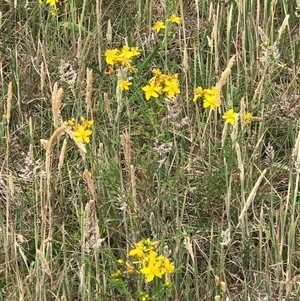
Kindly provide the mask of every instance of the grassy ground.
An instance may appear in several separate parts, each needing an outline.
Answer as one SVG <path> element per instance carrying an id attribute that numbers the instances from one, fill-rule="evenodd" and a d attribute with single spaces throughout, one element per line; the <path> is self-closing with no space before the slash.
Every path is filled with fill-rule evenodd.
<path id="1" fill-rule="evenodd" d="M 101 0 L 87 1 L 67 0 L 57 5 L 59 11 L 52 17 L 49 4 L 38 5 L 37 1 L 12 1 L 0 3 L 0 112 L 2 117 L 0 127 L 0 300 L 185 300 L 189 301 L 212 300 L 300 300 L 299 200 L 298 195 L 300 164 L 299 25 L 300 3 L 288 0 L 193 1 L 157 0 Z M 170 98 L 164 93 L 146 100 L 142 87 L 146 86 L 154 68 L 158 68 L 165 74 L 178 74 L 180 94 Z M 137 71 L 131 74 L 118 70 L 109 75 L 104 53 L 109 49 L 121 48 L 125 45 L 138 48 L 142 54 L 132 60 Z M 142 270 L 144 265 L 151 265 L 150 251 L 144 249 L 140 258 L 133 255 L 139 248 L 138 242 L 149 237 L 152 242 L 148 247 L 168 260 L 175 270 L 163 275 L 159 260 L 154 281 L 146 282 L 149 270 Z M 75 143 L 72 128 L 64 123 L 73 118 L 79 122 L 81 116 L 94 122 L 89 143 Z M 217 86 L 220 92 L 220 106 L 214 110 L 203 107 L 203 98 L 193 102 L 195 87 L 209 88 Z M 173 14 L 181 16 L 180 24 L 166 22 L 166 28 L 157 33 L 152 28 L 157 20 L 165 21 Z M 230 108 L 239 114 L 232 126 L 222 117 Z M 119 85 L 125 75 L 132 83 L 128 90 L 121 91 Z M 244 116 L 248 112 L 252 113 L 251 123 L 245 124 Z"/>

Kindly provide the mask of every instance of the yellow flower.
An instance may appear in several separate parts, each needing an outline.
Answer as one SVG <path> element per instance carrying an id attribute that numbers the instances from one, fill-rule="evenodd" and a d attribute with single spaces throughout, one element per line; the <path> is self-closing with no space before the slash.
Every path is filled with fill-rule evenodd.
<path id="1" fill-rule="evenodd" d="M 220 103 L 217 101 L 215 96 L 211 96 L 207 94 L 205 94 L 204 97 L 203 107 L 205 108 L 209 108 L 213 110 L 216 110 L 214 109 L 220 106 Z"/>
<path id="2" fill-rule="evenodd" d="M 87 120 L 83 117 L 81 117 L 82 126 L 85 128 L 89 128 L 94 124 L 94 120 Z"/>
<path id="3" fill-rule="evenodd" d="M 179 17 L 174 14 L 173 13 L 169 19 L 166 20 L 168 21 L 172 21 L 170 22 L 180 24 L 181 19 L 179 18 L 181 17 Z"/>
<path id="4" fill-rule="evenodd" d="M 151 28 L 154 30 L 156 30 L 157 34 L 160 30 L 165 28 L 164 22 L 160 21 L 157 21 L 153 27 Z"/>
<path id="5" fill-rule="evenodd" d="M 174 264 L 170 262 L 168 258 L 164 257 L 162 262 L 162 266 L 161 273 L 162 275 L 166 273 L 172 273 L 174 270 Z"/>
<path id="6" fill-rule="evenodd" d="M 129 90 L 129 88 L 132 84 L 133 83 L 127 80 L 122 80 L 119 85 L 119 87 L 122 91 L 125 90 Z"/>
<path id="7" fill-rule="evenodd" d="M 142 258 L 144 255 L 143 251 L 139 245 L 137 245 L 135 249 L 132 249 L 129 253 L 130 256 L 134 256 L 140 258 Z"/>
<path id="8" fill-rule="evenodd" d="M 133 55 L 133 54 L 129 46 L 125 45 L 124 45 L 121 50 L 120 56 L 126 58 L 130 59 Z"/>
<path id="9" fill-rule="evenodd" d="M 139 295 L 140 300 L 143 301 L 147 301 L 149 299 L 149 295 L 145 292 L 140 292 Z"/>
<path id="10" fill-rule="evenodd" d="M 180 89 L 178 87 L 178 81 L 176 77 L 170 79 L 169 80 L 165 80 L 164 85 L 165 83 L 165 88 L 161 91 L 167 92 L 168 96 L 168 98 L 173 98 L 175 95 L 180 93 Z"/>
<path id="11" fill-rule="evenodd" d="M 132 56 L 139 56 L 141 53 L 138 48 L 139 47 L 131 47 L 131 49 L 130 49 L 132 53 Z"/>
<path id="12" fill-rule="evenodd" d="M 152 72 L 156 78 L 157 77 L 158 77 L 162 75 L 162 73 L 160 69 L 153 69 Z"/>
<path id="13" fill-rule="evenodd" d="M 116 59 L 117 59 L 119 54 L 119 50 L 117 49 L 114 49 L 110 50 L 106 50 L 105 53 L 106 63 L 110 65 L 114 65 L 116 63 Z"/>
<path id="14" fill-rule="evenodd" d="M 55 6 L 58 1 L 59 3 L 59 0 L 47 0 L 46 3 L 52 6 Z"/>
<path id="15" fill-rule="evenodd" d="M 202 87 L 200 86 L 195 89 L 193 101 L 195 102 L 198 98 L 203 97 L 204 93 L 204 91 Z"/>
<path id="16" fill-rule="evenodd" d="M 252 114 L 248 112 L 247 112 L 244 117 L 244 124 L 246 125 L 251 123 Z"/>
<path id="17" fill-rule="evenodd" d="M 162 89 L 162 87 L 158 85 L 157 84 L 156 86 L 154 81 L 151 81 L 149 85 L 143 87 L 142 90 L 145 92 L 146 100 L 149 100 L 151 96 L 157 98 Z"/>
<path id="18" fill-rule="evenodd" d="M 84 126 L 80 125 L 75 127 L 73 133 L 75 138 L 75 142 L 78 143 L 82 142 L 89 143 L 90 141 L 89 137 L 92 133 L 92 131 L 85 128 Z"/>
<path id="19" fill-rule="evenodd" d="M 112 274 L 112 277 L 116 279 L 120 278 L 122 274 L 123 273 L 119 270 L 116 271 L 116 272 Z"/>
<path id="20" fill-rule="evenodd" d="M 75 122 L 75 118 L 68 120 L 68 124 L 73 127 L 73 133 L 75 142 L 78 143 L 83 142 L 88 143 L 90 142 L 90 138 L 88 137 L 92 134 L 92 130 L 90 130 L 90 129 L 94 123 L 94 121 L 92 120 L 87 120 L 83 117 L 81 117 L 81 124 L 78 124 Z"/>
<path id="21" fill-rule="evenodd" d="M 221 117 L 226 120 L 226 122 L 230 123 L 230 124 L 234 125 L 236 117 L 238 116 L 238 113 L 236 113 L 232 110 L 234 109 L 231 109 L 226 112 L 224 113 L 225 114 Z"/>
<path id="22" fill-rule="evenodd" d="M 147 282 L 151 282 L 154 278 L 155 276 L 159 278 L 163 277 L 162 276 L 161 271 L 161 266 L 162 264 L 160 260 L 156 260 L 155 258 L 151 259 L 150 260 L 148 266 L 145 267 L 140 270 L 141 273 L 146 275 L 147 276 L 146 280 Z"/>
<path id="23" fill-rule="evenodd" d="M 68 124 L 71 126 L 75 126 L 75 118 L 71 118 L 73 119 L 68 120 Z"/>

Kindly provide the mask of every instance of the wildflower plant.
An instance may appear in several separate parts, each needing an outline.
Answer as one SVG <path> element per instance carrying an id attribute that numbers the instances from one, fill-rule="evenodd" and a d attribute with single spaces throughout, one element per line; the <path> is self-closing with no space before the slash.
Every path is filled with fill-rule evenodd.
<path id="1" fill-rule="evenodd" d="M 39 5 L 41 6 L 45 5 L 43 4 L 49 5 L 50 9 L 50 12 L 53 17 L 56 16 L 59 9 L 58 6 L 64 1 L 58 0 L 39 0 Z"/>
<path id="2" fill-rule="evenodd" d="M 160 95 L 165 94 L 166 97 L 171 98 L 172 98 L 177 95 L 180 94 L 180 90 L 178 80 L 178 74 L 172 74 L 174 75 L 168 74 L 163 74 L 160 69 L 153 69 L 152 72 L 154 76 L 148 81 L 148 85 L 142 87 L 143 92 L 144 90 L 146 100 L 148 100 L 152 97 L 157 99 Z"/>
<path id="3" fill-rule="evenodd" d="M 212 110 L 214 110 L 218 107 L 220 106 L 219 97 L 220 99 L 220 92 L 218 88 L 217 87 L 213 87 L 209 89 L 204 89 L 200 86 L 196 88 L 194 92 L 194 96 L 193 101 L 196 102 L 199 98 L 201 99 L 202 97 L 203 101 L 203 108 L 208 108 Z"/>
<path id="4" fill-rule="evenodd" d="M 168 288 L 172 286 L 171 283 L 170 275 L 174 272 L 175 268 L 173 263 L 170 259 L 163 255 L 159 254 L 158 249 L 159 243 L 156 241 L 152 241 L 148 238 L 140 241 L 129 251 L 128 258 L 126 263 L 122 260 L 118 260 L 117 262 L 127 268 L 123 272 L 123 274 L 128 273 L 133 273 L 145 283 L 145 287 L 149 287 L 146 283 L 151 283 L 156 279 L 162 283 L 164 288 Z M 116 279 L 120 279 L 121 277 L 120 269 L 112 274 L 112 278 Z M 140 300 L 147 300 L 149 297 L 148 293 L 140 292 Z"/>
<path id="5" fill-rule="evenodd" d="M 106 50 L 105 55 L 105 59 L 107 64 L 111 66 L 113 66 L 117 68 L 123 67 L 127 67 L 130 71 L 134 71 L 134 67 L 131 64 L 134 57 L 140 56 L 141 53 L 137 47 L 130 47 L 126 45 L 124 45 L 121 50 L 117 49 L 118 48 L 112 49 L 110 49 Z"/>
<path id="6" fill-rule="evenodd" d="M 236 119 L 238 115 L 238 113 L 234 112 L 234 110 L 232 109 L 228 109 L 230 110 L 226 111 L 222 117 L 224 120 L 232 125 L 234 125 Z M 247 117 L 248 119 L 248 116 Z"/>
<path id="7" fill-rule="evenodd" d="M 68 124 L 72 127 L 72 132 L 74 137 L 74 141 L 77 143 L 86 142 L 84 143 L 89 143 L 90 141 L 90 137 L 92 133 L 91 127 L 93 126 L 94 122 L 93 120 L 87 120 L 83 117 L 81 117 L 80 121 L 82 122 L 78 123 L 75 120 L 75 118 L 68 120 Z"/>

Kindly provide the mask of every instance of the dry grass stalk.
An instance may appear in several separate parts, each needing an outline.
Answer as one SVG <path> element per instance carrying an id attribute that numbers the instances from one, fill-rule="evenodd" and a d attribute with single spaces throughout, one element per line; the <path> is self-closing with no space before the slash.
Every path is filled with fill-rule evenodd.
<path id="1" fill-rule="evenodd" d="M 34 136 L 33 131 L 32 117 L 30 117 L 29 120 L 29 131 L 31 142 L 30 140 L 29 150 L 29 154 L 28 154 L 31 159 L 33 159 L 34 158 L 33 147 Z"/>
<path id="2" fill-rule="evenodd" d="M 59 84 L 55 83 L 53 88 L 52 97 L 52 108 L 53 120 L 55 129 L 57 129 L 59 125 L 60 109 L 62 101 L 63 91 L 62 87 L 58 89 L 58 85 Z"/>
<path id="3" fill-rule="evenodd" d="M 58 169 L 59 174 L 60 174 L 61 168 L 63 165 L 66 151 L 67 143 L 67 139 L 65 138 L 63 142 L 63 143 L 60 154 L 59 158 Z"/>
<path id="4" fill-rule="evenodd" d="M 242 156 L 240 146 L 237 142 L 235 145 L 235 148 L 237 156 L 238 163 L 238 167 L 240 171 L 240 178 L 242 184 L 244 181 L 244 163 L 242 159 Z"/>
<path id="5" fill-rule="evenodd" d="M 285 29 L 288 25 L 288 23 L 290 15 L 286 15 L 281 26 L 278 31 L 278 36 L 274 44 L 277 45 L 279 44 L 281 37 Z"/>
<path id="6" fill-rule="evenodd" d="M 154 238 L 156 235 L 156 233 L 155 228 L 156 230 L 155 216 L 153 212 L 150 213 L 150 219 L 149 217 L 150 224 L 151 234 Z"/>
<path id="7" fill-rule="evenodd" d="M 244 98 L 242 98 L 240 102 L 240 110 L 239 114 L 241 126 L 243 128 L 245 124 L 245 116 L 246 106 L 244 100 Z"/>
<path id="8" fill-rule="evenodd" d="M 217 73 L 219 69 L 219 61 L 218 44 L 220 39 L 219 38 L 218 32 L 219 26 L 219 17 L 220 19 L 219 12 L 219 6 L 218 4 L 216 9 L 217 13 L 214 12 L 213 15 L 213 27 L 212 32 L 213 48 L 214 58 L 215 72 Z M 217 87 L 219 88 L 218 85 Z"/>
<path id="9" fill-rule="evenodd" d="M 119 68 L 117 71 L 116 75 L 117 75 L 116 95 L 117 109 L 117 114 L 116 112 L 117 118 L 118 118 L 121 113 L 121 112 L 123 108 L 122 95 L 122 91 L 120 88 L 120 84 L 123 80 L 127 78 L 126 73 L 127 75 L 127 71 L 124 67 L 124 69 Z"/>
<path id="10" fill-rule="evenodd" d="M 224 85 L 227 81 L 228 78 L 231 72 L 231 69 L 233 65 L 235 62 L 235 55 L 232 57 L 231 57 L 226 68 L 223 72 L 219 80 L 216 84 L 216 87 L 220 90 Z"/>
<path id="11" fill-rule="evenodd" d="M 134 212 L 138 211 L 137 210 L 136 197 L 137 197 L 136 188 L 136 182 L 135 169 L 133 165 L 130 165 L 130 169 L 131 185 L 132 190 L 133 206 Z"/>
<path id="12" fill-rule="evenodd" d="M 195 261 L 195 255 L 193 250 L 193 246 L 191 242 L 190 237 L 185 237 L 184 240 L 184 245 L 186 249 L 191 257 L 193 264 Z"/>
<path id="13" fill-rule="evenodd" d="M 256 182 L 248 197 L 240 214 L 238 219 L 238 223 L 236 227 L 237 230 L 240 226 L 242 219 L 243 221 L 244 216 L 247 211 L 249 207 L 253 201 L 260 185 L 262 181 L 265 176 L 267 169 L 265 169 L 261 174 L 260 176 Z"/>
<path id="14" fill-rule="evenodd" d="M 95 200 L 91 200 L 86 204 L 85 209 L 85 215 L 84 230 L 84 234 L 86 245 L 86 250 L 89 251 L 91 247 L 95 246 L 95 244 L 99 241 L 100 237 L 100 233 L 98 223 Z"/>
<path id="15" fill-rule="evenodd" d="M 11 172 L 9 172 L 8 181 L 9 194 L 8 195 L 12 197 L 13 197 L 15 190 L 14 181 L 13 176 Z"/>
<path id="16" fill-rule="evenodd" d="M 110 103 L 108 98 L 108 94 L 106 93 L 104 93 L 103 96 L 104 103 L 106 112 L 108 116 L 111 127 L 113 124 L 113 115 L 110 105 Z"/>
<path id="17" fill-rule="evenodd" d="M 91 193 L 93 198 L 95 199 L 96 198 L 96 194 L 94 182 L 92 178 L 92 176 L 90 172 L 86 169 L 85 170 L 83 173 L 83 176 L 84 178 L 87 182 L 88 187 Z"/>
<path id="18" fill-rule="evenodd" d="M 295 144 L 295 145 L 292 152 L 292 157 L 294 160 L 298 160 L 298 156 L 300 148 L 300 132 L 299 130 L 298 134 Z"/>
<path id="19" fill-rule="evenodd" d="M 86 94 L 86 98 L 85 103 L 86 101 L 86 107 L 87 113 L 92 110 L 91 103 L 92 96 L 93 74 L 93 70 L 91 69 L 87 69 L 87 79 Z"/>
<path id="20" fill-rule="evenodd" d="M 7 101 L 7 105 L 6 114 L 7 122 L 9 125 L 11 115 L 12 99 L 12 82 L 10 82 L 8 86 Z"/>
<path id="21" fill-rule="evenodd" d="M 44 63 L 42 61 L 40 68 L 40 89 L 42 93 L 44 92 L 45 84 L 46 75 Z"/>
<path id="22" fill-rule="evenodd" d="M 224 146 L 225 140 L 227 135 L 228 127 L 228 122 L 225 122 L 222 132 L 222 136 L 221 141 L 222 149 Z"/>
<path id="23" fill-rule="evenodd" d="M 45 272 L 52 280 L 52 273 L 47 260 L 46 259 L 43 253 L 39 250 L 37 250 L 37 254 L 40 260 L 42 269 L 44 273 Z"/>
<path id="24" fill-rule="evenodd" d="M 190 70 L 188 62 L 188 57 L 187 44 L 186 29 L 184 16 L 184 12 L 182 0 L 179 0 L 178 5 L 179 3 L 180 9 L 180 13 L 182 29 L 183 39 L 183 57 L 182 64 L 183 70 L 185 74 L 188 74 L 189 70 Z"/>
<path id="25" fill-rule="evenodd" d="M 131 162 L 131 139 L 129 134 L 123 134 L 121 137 L 121 143 L 123 147 L 124 151 L 125 161 L 128 169 L 130 168 Z"/>
<path id="26" fill-rule="evenodd" d="M 100 71 L 102 68 L 102 43 L 102 31 L 101 27 L 102 21 L 102 0 L 96 0 L 96 14 L 97 24 L 97 28 L 98 46 L 99 44 L 98 51 L 98 60 L 99 64 L 98 67 Z"/>
<path id="27" fill-rule="evenodd" d="M 68 125 L 66 122 L 64 124 L 54 131 L 49 140 L 40 139 L 41 143 L 45 149 L 46 151 L 46 157 L 45 166 L 47 181 L 47 188 L 50 189 L 51 170 L 50 165 L 51 167 L 51 155 L 55 141 L 59 138 L 62 133 L 67 129 Z"/>

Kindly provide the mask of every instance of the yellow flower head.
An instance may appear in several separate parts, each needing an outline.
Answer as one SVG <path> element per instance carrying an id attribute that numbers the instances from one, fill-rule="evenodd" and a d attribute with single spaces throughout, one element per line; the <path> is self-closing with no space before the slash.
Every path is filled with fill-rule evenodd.
<path id="1" fill-rule="evenodd" d="M 75 118 L 68 120 L 68 124 L 73 128 L 73 133 L 75 142 L 77 143 L 86 142 L 84 143 L 88 143 L 90 142 L 90 138 L 88 137 L 92 134 L 92 130 L 90 129 L 94 123 L 94 121 L 92 120 L 87 120 L 83 117 L 81 117 L 81 124 L 77 124 L 75 120 Z"/>
<path id="2" fill-rule="evenodd" d="M 212 96 L 208 94 L 204 94 L 203 108 L 211 108 L 209 109 L 214 110 L 221 105 L 220 104 L 218 101 L 217 101 L 215 96 Z"/>
<path id="3" fill-rule="evenodd" d="M 238 116 L 238 113 L 236 113 L 232 110 L 234 109 L 231 109 L 227 111 L 227 113 L 226 111 L 222 117 L 224 120 L 232 125 L 234 125 L 236 117 Z"/>
<path id="4" fill-rule="evenodd" d="M 133 83 L 127 80 L 123 80 L 119 83 L 119 87 L 122 91 L 125 90 L 129 90 L 129 88 L 132 84 Z"/>
<path id="5" fill-rule="evenodd" d="M 153 69 L 152 72 L 155 77 L 158 77 L 162 75 L 162 73 L 160 69 Z"/>
<path id="6" fill-rule="evenodd" d="M 157 34 L 161 29 L 165 29 L 165 27 L 164 22 L 161 21 L 157 21 L 153 27 L 151 28 L 154 30 L 156 30 Z"/>
<path id="7" fill-rule="evenodd" d="M 87 129 L 81 125 L 80 125 L 76 127 L 75 126 L 73 133 L 75 138 L 75 142 L 78 143 L 83 142 L 88 143 L 90 142 L 90 138 L 89 137 L 92 133 L 92 131 Z"/>
<path id="8" fill-rule="evenodd" d="M 195 89 L 193 101 L 195 102 L 197 99 L 203 97 L 204 93 L 204 91 L 202 87 L 200 86 Z"/>
<path id="9" fill-rule="evenodd" d="M 173 263 L 170 262 L 168 258 L 164 257 L 163 256 L 162 263 L 162 268 L 161 273 L 163 274 L 167 273 L 171 273 L 173 272 L 175 268 Z"/>
<path id="10" fill-rule="evenodd" d="M 154 81 L 151 81 L 149 84 L 149 85 L 143 87 L 142 90 L 145 92 L 146 100 L 149 100 L 151 97 L 158 98 L 159 94 L 162 90 L 162 87 L 160 85 L 156 85 Z"/>
<path id="11" fill-rule="evenodd" d="M 132 56 L 139 56 L 141 53 L 137 47 L 131 47 L 131 49 L 130 49 L 132 53 Z"/>
<path id="12" fill-rule="evenodd" d="M 113 49 L 111 50 L 107 50 L 105 51 L 105 55 L 106 63 L 110 65 L 114 65 L 115 64 L 118 57 L 120 53 L 118 49 Z"/>
<path id="13" fill-rule="evenodd" d="M 147 282 L 151 282 L 154 278 L 155 276 L 159 278 L 162 278 L 161 267 L 162 264 L 160 260 L 156 260 L 155 258 L 151 258 L 148 264 L 149 265 L 145 267 L 140 270 L 141 273 L 146 275 L 147 276 L 146 279 Z"/>
<path id="14" fill-rule="evenodd" d="M 180 24 L 181 18 L 177 16 L 174 14 L 172 14 L 170 18 L 166 20 L 172 22 L 173 23 Z"/>
<path id="15" fill-rule="evenodd" d="M 143 251 L 141 247 L 142 246 L 137 245 L 135 249 L 132 249 L 129 253 L 130 256 L 139 257 L 137 258 L 142 258 L 144 255 Z"/>
<path id="16" fill-rule="evenodd" d="M 52 6 L 55 6 L 56 4 L 57 2 L 58 4 L 59 0 L 47 0 L 46 3 Z"/>
<path id="17" fill-rule="evenodd" d="M 178 81 L 177 77 L 175 77 L 168 80 L 165 80 L 164 85 L 165 83 L 165 88 L 161 91 L 167 92 L 168 98 L 172 98 L 176 95 L 180 93 L 180 90 L 178 86 Z"/>
<path id="18" fill-rule="evenodd" d="M 121 50 L 120 56 L 126 58 L 131 59 L 129 58 L 133 57 L 133 54 L 129 46 L 125 45 L 124 45 Z"/>
<path id="19" fill-rule="evenodd" d="M 248 112 L 247 112 L 244 117 L 244 124 L 246 125 L 251 123 L 252 114 Z"/>

